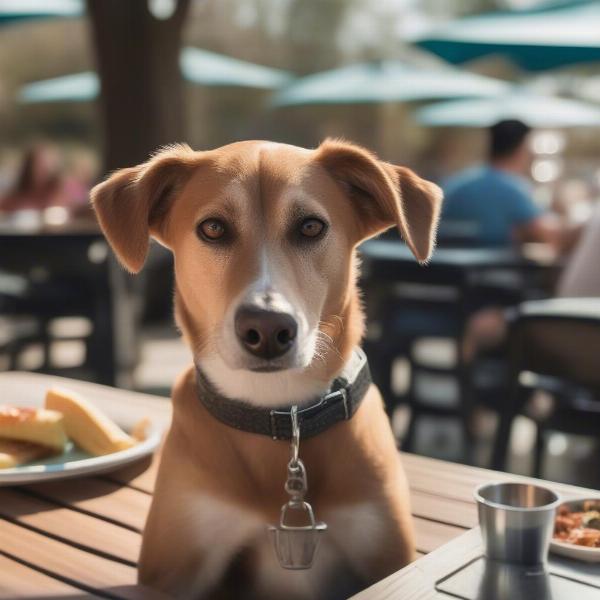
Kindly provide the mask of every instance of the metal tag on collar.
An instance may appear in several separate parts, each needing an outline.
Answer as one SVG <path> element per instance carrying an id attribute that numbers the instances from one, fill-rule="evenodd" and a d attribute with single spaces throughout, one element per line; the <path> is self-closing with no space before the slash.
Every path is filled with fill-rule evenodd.
<path id="1" fill-rule="evenodd" d="M 269 531 L 280 566 L 286 569 L 300 570 L 311 568 L 319 545 L 321 535 L 327 528 L 327 524 L 316 521 L 312 507 L 304 498 L 307 492 L 307 480 L 305 466 L 299 458 L 300 429 L 298 422 L 298 411 L 297 406 L 293 406 L 290 412 L 292 424 L 291 454 L 287 469 L 287 477 L 284 490 L 290 495 L 290 500 L 282 506 L 279 525 L 269 527 Z"/>

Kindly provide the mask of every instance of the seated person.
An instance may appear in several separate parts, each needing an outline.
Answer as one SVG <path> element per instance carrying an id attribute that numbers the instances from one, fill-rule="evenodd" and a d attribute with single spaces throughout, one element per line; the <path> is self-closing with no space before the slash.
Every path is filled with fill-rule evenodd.
<path id="1" fill-rule="evenodd" d="M 560 297 L 600 297 L 600 268 L 598 268 L 598 261 L 600 257 L 600 202 L 595 208 L 593 213 L 582 232 L 580 239 L 570 255 L 559 280 L 556 295 Z"/>
<path id="2" fill-rule="evenodd" d="M 469 245 L 492 247 L 507 247 L 525 242 L 546 242 L 560 250 L 563 239 L 560 224 L 550 215 L 545 213 L 534 203 L 527 178 L 530 170 L 532 157 L 529 140 L 531 129 L 525 124 L 516 120 L 505 120 L 490 128 L 489 151 L 489 163 L 483 166 L 469 169 L 449 179 L 443 187 L 445 196 L 440 230 L 441 244 L 445 236 L 452 237 L 454 232 L 469 240 Z"/>
<path id="3" fill-rule="evenodd" d="M 48 208 L 58 206 L 68 209 L 74 213 L 79 211 L 85 213 L 88 208 L 88 192 L 89 188 L 84 181 L 71 176 L 67 176 L 63 173 L 61 157 L 57 149 L 51 145 L 37 143 L 26 152 L 12 189 L 8 190 L 5 196 L 0 199 L 0 213 L 27 210 L 42 211 Z"/>

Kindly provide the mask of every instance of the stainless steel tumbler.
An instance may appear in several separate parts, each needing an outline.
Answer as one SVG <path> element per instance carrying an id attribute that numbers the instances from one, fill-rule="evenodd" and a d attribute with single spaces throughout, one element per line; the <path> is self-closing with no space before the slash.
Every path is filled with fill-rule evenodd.
<path id="1" fill-rule="evenodd" d="M 478 505 L 479 521 L 487 557 L 493 560 L 529 565 L 541 564 L 546 561 L 554 526 L 556 511 L 560 503 L 558 495 L 549 489 L 526 483 L 488 483 L 477 488 L 474 495 Z"/>

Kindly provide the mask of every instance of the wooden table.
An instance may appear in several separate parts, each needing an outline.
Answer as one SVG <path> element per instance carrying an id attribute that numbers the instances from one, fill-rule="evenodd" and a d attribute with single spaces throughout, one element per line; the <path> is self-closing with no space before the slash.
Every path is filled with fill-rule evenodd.
<path id="1" fill-rule="evenodd" d="M 161 596 L 136 584 L 136 564 L 144 521 L 150 504 L 156 469 L 156 459 L 101 476 L 13 488 L 0 488 L 0 598 L 45 597 L 75 598 L 86 597 L 153 599 Z M 431 459 L 404 453 L 403 458 L 410 485 L 418 553 L 423 557 L 476 526 L 477 517 L 472 495 L 475 486 L 489 480 L 526 480 L 526 478 Z M 21 396 L 41 399 L 50 385 L 64 385 L 92 396 L 118 414 L 134 411 L 150 416 L 167 426 L 170 418 L 170 403 L 162 398 L 49 376 L 11 372 L 0 374 L 0 404 L 8 395 L 7 390 L 18 390 Z M 358 595 L 361 600 L 391 598 L 430 598 L 420 570 L 421 560 Z M 565 497 L 599 494 L 568 485 L 548 484 Z"/>

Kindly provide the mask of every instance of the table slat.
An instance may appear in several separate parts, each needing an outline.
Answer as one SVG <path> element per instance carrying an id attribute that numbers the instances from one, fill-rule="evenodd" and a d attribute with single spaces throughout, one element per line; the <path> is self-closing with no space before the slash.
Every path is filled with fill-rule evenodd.
<path id="1" fill-rule="evenodd" d="M 14 600 L 23 598 L 40 598 L 42 593 L 48 598 L 55 597 L 75 600 L 82 597 L 82 591 L 62 581 L 49 576 L 4 555 L 0 553 L 0 600 Z M 86 593 L 85 598 L 100 598 L 98 596 Z"/>
<path id="2" fill-rule="evenodd" d="M 469 502 L 452 498 L 444 498 L 429 492 L 423 492 L 416 490 L 411 490 L 411 510 L 414 517 L 420 517 L 431 520 L 464 528 L 471 528 L 477 525 L 478 519 L 476 506 L 473 502 Z"/>
<path id="3" fill-rule="evenodd" d="M 352 597 L 352 600 L 431 600 L 435 598 L 422 584 L 422 575 L 418 570 L 412 569 L 409 565 L 404 573 L 400 589 L 393 575 L 382 580 L 368 588 L 368 595 L 363 596 L 364 592 Z"/>
<path id="4" fill-rule="evenodd" d="M 423 519 L 415 516 L 413 519 L 415 529 L 416 545 L 416 549 L 425 554 L 430 552 L 465 532 L 464 528 L 454 526 Z"/>
<path id="5" fill-rule="evenodd" d="M 163 597 L 161 595 L 136 585 L 137 572 L 135 568 L 80 549 L 30 530 L 0 518 L 0 538 L 2 542 L 2 552 L 10 557 L 22 562 L 28 566 L 79 587 L 109 597 L 137 600 L 141 598 L 153 599 Z"/>
<path id="6" fill-rule="evenodd" d="M 22 491 L 8 489 L 0 489 L 0 516 L 43 533 L 56 537 L 68 543 L 111 558 L 126 562 L 132 566 L 136 566 L 141 542 L 141 535 L 130 530 L 65 507 L 53 503 Z"/>
<path id="7" fill-rule="evenodd" d="M 592 497 L 600 497 L 600 491 L 571 485 L 546 481 L 509 473 L 495 471 L 408 454 L 402 454 L 402 458 L 411 490 L 428 493 L 444 498 L 449 498 L 465 502 L 474 502 L 473 494 L 476 487 L 483 483 L 497 481 L 517 481 L 535 483 L 546 487 L 550 487 L 566 499 L 584 495 Z"/>
<path id="8" fill-rule="evenodd" d="M 74 481 L 66 480 L 33 485 L 26 488 L 43 498 L 60 505 L 71 507 L 103 519 L 109 520 L 138 532 L 142 531 L 151 501 L 151 495 L 101 478 L 87 478 Z"/>

